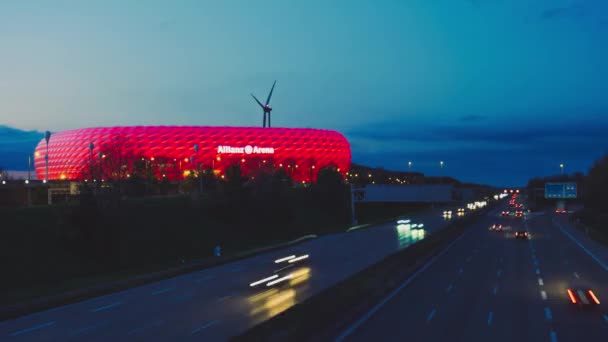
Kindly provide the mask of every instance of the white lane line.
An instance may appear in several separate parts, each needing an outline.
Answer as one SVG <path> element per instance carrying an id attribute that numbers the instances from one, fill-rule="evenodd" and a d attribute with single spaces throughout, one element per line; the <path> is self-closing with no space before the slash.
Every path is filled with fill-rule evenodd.
<path id="1" fill-rule="evenodd" d="M 498 285 L 496 285 L 493 289 L 493 294 L 495 297 L 498 291 Z"/>
<path id="2" fill-rule="evenodd" d="M 107 325 L 109 323 L 106 321 L 102 321 L 86 327 L 70 332 L 70 335 L 73 336 L 79 335 L 97 328 Z"/>
<path id="3" fill-rule="evenodd" d="M 538 275 L 540 275 L 540 269 L 538 268 L 537 267 L 535 273 Z"/>
<path id="4" fill-rule="evenodd" d="M 550 338 L 551 342 L 558 342 L 557 335 L 555 331 L 551 331 L 550 334 Z"/>
<path id="5" fill-rule="evenodd" d="M 116 302 L 114 303 L 100 307 L 96 308 L 91 310 L 92 313 L 97 312 L 109 309 L 117 306 L 122 305 L 122 302 Z"/>
<path id="6" fill-rule="evenodd" d="M 492 324 L 493 316 L 493 312 L 490 311 L 488 315 L 487 321 L 487 325 L 490 326 Z"/>
<path id="7" fill-rule="evenodd" d="M 539 265 L 538 260 L 534 259 L 536 260 L 533 260 L 533 264 L 536 266 L 538 266 Z"/>
<path id="8" fill-rule="evenodd" d="M 580 275 L 576 272 L 574 272 L 573 276 L 574 274 L 574 278 L 575 277 L 578 279 L 580 279 Z"/>
<path id="9" fill-rule="evenodd" d="M 539 286 L 544 286 L 544 282 L 542 278 L 538 278 L 538 282 Z"/>
<path id="10" fill-rule="evenodd" d="M 404 288 L 431 266 L 442 256 L 456 243 L 462 239 L 463 237 L 469 235 L 466 233 L 461 235 L 449 244 L 445 249 L 435 256 L 408 278 L 397 288 L 381 301 L 373 307 L 365 314 L 343 331 L 340 335 L 336 337 L 335 341 L 339 342 L 344 340 L 363 324 L 378 311 Z"/>
<path id="11" fill-rule="evenodd" d="M 550 309 L 551 308 L 545 307 L 544 312 L 545 310 L 545 316 L 548 321 L 551 321 L 552 319 L 552 313 Z"/>
<path id="12" fill-rule="evenodd" d="M 430 323 L 431 319 L 432 320 L 436 313 L 436 309 L 433 309 L 429 314 L 427 317 L 427 323 Z"/>
<path id="13" fill-rule="evenodd" d="M 174 289 L 175 291 L 175 287 L 170 287 L 168 288 L 162 289 L 152 292 L 152 295 L 157 295 L 173 291 Z"/>
<path id="14" fill-rule="evenodd" d="M 453 284 L 451 284 L 447 287 L 446 291 L 447 293 L 451 292 L 451 291 L 453 288 Z"/>
<path id="15" fill-rule="evenodd" d="M 563 233 L 573 241 L 586 253 L 592 258 L 602 267 L 607 271 L 608 271 L 608 266 L 604 263 L 585 247 L 584 247 L 582 243 L 580 242 L 575 238 L 568 232 L 558 223 L 554 220 L 553 222 L 559 227 L 562 232 Z"/>
<path id="16" fill-rule="evenodd" d="M 543 291 L 540 291 L 541 296 L 543 300 L 547 300 L 547 296 L 546 291 L 542 290 Z"/>
<path id="17" fill-rule="evenodd" d="M 13 337 L 30 332 L 45 328 L 55 324 L 55 321 L 52 321 L 48 322 L 41 324 L 25 329 L 24 329 L 11 333 L 10 336 Z"/>
<path id="18" fill-rule="evenodd" d="M 219 323 L 219 320 L 214 320 L 212 321 L 211 321 L 198 328 L 192 330 L 191 334 L 195 334 L 201 331 L 202 330 L 206 329 Z"/>

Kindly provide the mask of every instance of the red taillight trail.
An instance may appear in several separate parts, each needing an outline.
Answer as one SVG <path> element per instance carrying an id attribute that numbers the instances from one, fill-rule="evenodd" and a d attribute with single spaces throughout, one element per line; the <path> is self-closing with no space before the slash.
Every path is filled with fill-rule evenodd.
<path id="1" fill-rule="evenodd" d="M 571 289 L 568 289 L 567 291 L 571 301 L 574 304 L 576 304 L 576 298 L 575 298 L 573 293 Z"/>

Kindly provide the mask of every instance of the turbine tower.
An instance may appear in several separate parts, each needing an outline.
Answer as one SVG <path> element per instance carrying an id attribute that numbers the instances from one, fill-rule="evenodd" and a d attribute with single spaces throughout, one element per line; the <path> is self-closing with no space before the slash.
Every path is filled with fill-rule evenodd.
<path id="1" fill-rule="evenodd" d="M 258 104 L 263 110 L 263 127 L 271 127 L 271 113 L 272 109 L 269 105 L 273 92 L 274 88 L 276 84 L 276 80 L 275 80 L 269 94 L 265 103 L 266 104 L 262 104 L 252 93 L 251 95 Z M 268 126 L 266 126 L 267 118 L 268 116 Z"/>

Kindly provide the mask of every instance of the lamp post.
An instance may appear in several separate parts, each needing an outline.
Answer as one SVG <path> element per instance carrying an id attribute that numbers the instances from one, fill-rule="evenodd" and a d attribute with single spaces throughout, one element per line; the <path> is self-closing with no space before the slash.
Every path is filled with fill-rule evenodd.
<path id="1" fill-rule="evenodd" d="M 412 161 L 408 161 L 408 169 L 411 169 L 412 165 Z"/>
<path id="2" fill-rule="evenodd" d="M 565 167 L 564 163 L 560 163 L 559 168 L 560 166 L 561 174 L 564 174 L 564 165 Z"/>
<path id="3" fill-rule="evenodd" d="M 444 161 L 440 161 L 440 168 L 443 169 L 444 165 Z"/>
<path id="4" fill-rule="evenodd" d="M 92 141 L 89 145 L 90 155 L 90 177 L 92 181 L 93 177 L 93 153 L 94 145 Z"/>
<path id="5" fill-rule="evenodd" d="M 200 169 L 200 167 L 198 163 L 198 157 L 199 145 L 195 143 L 193 147 L 194 149 L 197 162 L 196 168 L 198 173 L 199 181 L 199 192 L 202 196 L 203 188 L 203 184 L 202 173 Z"/>
<path id="6" fill-rule="evenodd" d="M 49 177 L 49 141 L 51 137 L 51 133 L 50 131 L 46 131 L 45 134 L 46 147 L 45 162 L 45 181 L 48 181 Z"/>

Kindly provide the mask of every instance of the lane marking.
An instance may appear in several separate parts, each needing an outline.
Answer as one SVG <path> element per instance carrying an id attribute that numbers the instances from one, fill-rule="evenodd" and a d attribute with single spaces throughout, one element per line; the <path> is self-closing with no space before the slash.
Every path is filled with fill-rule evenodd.
<path id="1" fill-rule="evenodd" d="M 100 307 L 96 308 L 91 310 L 92 313 L 97 312 L 112 308 L 117 306 L 122 305 L 122 302 L 116 302 L 114 303 Z"/>
<path id="2" fill-rule="evenodd" d="M 157 295 L 173 291 L 174 289 L 175 291 L 175 287 L 170 287 L 168 288 L 162 289 L 152 292 L 152 295 Z"/>
<path id="3" fill-rule="evenodd" d="M 537 267 L 535 273 L 538 275 L 540 275 L 540 269 L 538 268 Z"/>
<path id="4" fill-rule="evenodd" d="M 538 282 L 539 286 L 544 286 L 544 282 L 542 278 L 538 278 Z"/>
<path id="5" fill-rule="evenodd" d="M 543 300 L 547 300 L 547 295 L 545 291 L 543 290 L 539 293 L 541 293 L 541 296 Z"/>
<path id="6" fill-rule="evenodd" d="M 433 309 L 429 314 L 427 317 L 427 323 L 431 323 L 429 322 L 433 319 L 434 315 L 435 317 L 436 309 Z"/>
<path id="7" fill-rule="evenodd" d="M 492 323 L 493 317 L 493 312 L 490 311 L 488 315 L 487 323 L 489 327 Z"/>
<path id="8" fill-rule="evenodd" d="M 192 330 L 191 334 L 195 334 L 201 331 L 202 330 L 206 329 L 219 323 L 219 320 L 213 320 L 200 327 L 193 330 Z"/>
<path id="9" fill-rule="evenodd" d="M 552 320 L 552 313 L 550 309 L 551 308 L 545 307 L 544 312 L 545 310 L 545 315 L 547 320 L 550 321 Z"/>
<path id="10" fill-rule="evenodd" d="M 462 274 L 463 272 L 463 268 L 461 267 L 458 272 L 458 274 Z"/>
<path id="11" fill-rule="evenodd" d="M 498 285 L 496 285 L 493 290 L 493 294 L 495 297 L 498 291 Z"/>
<path id="12" fill-rule="evenodd" d="M 14 337 L 19 335 L 34 331 L 48 327 L 53 325 L 54 323 L 55 325 L 55 321 L 52 321 L 37 325 L 36 326 L 24 329 L 11 333 L 10 336 Z"/>
<path id="13" fill-rule="evenodd" d="M 100 327 L 104 326 L 108 324 L 108 321 L 102 321 L 86 327 L 70 332 L 71 337 L 72 336 L 75 336 L 97 328 Z"/>
<path id="14" fill-rule="evenodd" d="M 608 266 L 604 263 L 591 252 L 580 242 L 575 238 L 568 232 L 558 223 L 554 220 L 552 221 L 559 227 L 562 232 L 563 233 L 573 241 L 586 253 L 597 262 L 600 266 L 604 268 L 604 270 L 608 271 Z"/>
<path id="15" fill-rule="evenodd" d="M 453 284 L 450 284 L 446 290 L 446 292 L 449 292 L 447 293 L 451 292 L 452 288 L 453 290 Z"/>
<path id="16" fill-rule="evenodd" d="M 533 264 L 536 266 L 538 266 L 539 265 L 538 260 L 533 260 Z"/>
<path id="17" fill-rule="evenodd" d="M 580 277 L 578 273 L 576 272 L 575 271 L 573 275 L 578 279 L 580 279 Z"/>
<path id="18" fill-rule="evenodd" d="M 378 311 L 404 288 L 431 266 L 455 244 L 470 233 L 464 233 L 449 244 L 445 249 L 435 256 L 408 278 L 397 288 L 386 297 L 373 307 L 365 314 L 363 315 L 340 334 L 335 340 L 337 342 L 343 341 Z"/>
<path id="19" fill-rule="evenodd" d="M 555 331 L 551 331 L 550 334 L 550 336 L 551 342 L 558 342 L 557 335 Z"/>

